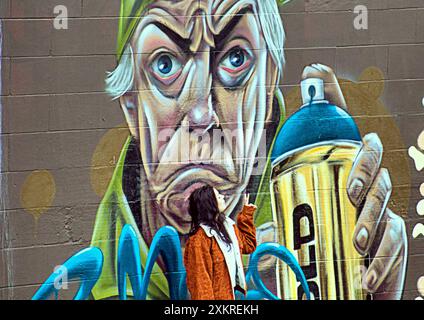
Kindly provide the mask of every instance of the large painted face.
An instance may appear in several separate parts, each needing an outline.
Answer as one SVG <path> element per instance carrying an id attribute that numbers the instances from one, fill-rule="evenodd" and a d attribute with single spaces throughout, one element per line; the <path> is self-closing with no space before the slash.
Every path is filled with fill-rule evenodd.
<path id="1" fill-rule="evenodd" d="M 275 65 L 267 51 L 258 16 L 256 0 L 194 0 L 172 1 L 158 0 L 149 6 L 148 14 L 141 20 L 130 42 L 135 58 L 135 91 L 123 98 L 122 102 L 132 133 L 138 138 L 144 168 L 152 197 L 168 223 L 181 231 L 188 231 L 190 220 L 187 210 L 187 199 L 193 190 L 207 183 L 226 196 L 227 215 L 234 209 L 250 178 L 259 144 L 264 135 L 264 124 L 272 103 L 277 74 Z"/>

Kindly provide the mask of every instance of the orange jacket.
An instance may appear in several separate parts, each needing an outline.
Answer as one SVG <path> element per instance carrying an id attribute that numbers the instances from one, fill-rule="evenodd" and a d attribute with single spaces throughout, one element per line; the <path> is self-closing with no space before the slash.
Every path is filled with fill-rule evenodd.
<path id="1" fill-rule="evenodd" d="M 187 241 L 184 253 L 184 262 L 187 274 L 187 287 L 191 295 L 191 300 L 233 300 L 233 292 L 231 280 L 224 256 L 214 237 L 208 237 L 203 229 L 199 228 Z M 253 214 L 257 208 L 250 206 L 244 206 L 242 211 L 238 214 L 237 221 L 237 225 L 234 223 L 235 232 L 239 242 L 240 252 L 244 254 L 252 254 L 256 248 L 256 230 L 253 221 Z"/>

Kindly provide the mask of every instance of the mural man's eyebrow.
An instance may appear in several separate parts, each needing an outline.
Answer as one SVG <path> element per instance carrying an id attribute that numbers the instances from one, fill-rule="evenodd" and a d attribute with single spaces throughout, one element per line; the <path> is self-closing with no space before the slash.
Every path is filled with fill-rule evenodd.
<path id="1" fill-rule="evenodd" d="M 191 40 L 185 38 L 173 30 L 169 27 L 159 22 L 154 22 L 153 24 L 157 27 L 163 32 L 175 43 L 181 48 L 183 52 L 189 52 L 190 50 Z"/>
<path id="2" fill-rule="evenodd" d="M 239 22 L 243 16 L 244 14 L 252 12 L 250 8 L 246 7 L 248 8 L 244 8 L 231 18 L 224 28 L 215 36 L 215 43 L 217 44 L 217 48 L 219 51 L 219 47 L 223 46 L 224 44 L 224 40 L 229 36 L 231 32 Z"/>

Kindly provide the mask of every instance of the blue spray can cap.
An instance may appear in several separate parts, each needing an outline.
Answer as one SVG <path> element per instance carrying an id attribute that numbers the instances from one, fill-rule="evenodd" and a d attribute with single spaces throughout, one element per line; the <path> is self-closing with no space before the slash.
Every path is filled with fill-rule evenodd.
<path id="1" fill-rule="evenodd" d="M 289 155 L 300 149 L 321 143 L 339 141 L 361 142 L 361 136 L 358 127 L 350 114 L 343 109 L 324 100 L 324 83 L 322 79 L 314 78 L 310 78 L 302 81 L 301 86 L 303 105 L 299 110 L 286 120 L 277 135 L 271 155 L 272 165 L 274 166 Z"/>

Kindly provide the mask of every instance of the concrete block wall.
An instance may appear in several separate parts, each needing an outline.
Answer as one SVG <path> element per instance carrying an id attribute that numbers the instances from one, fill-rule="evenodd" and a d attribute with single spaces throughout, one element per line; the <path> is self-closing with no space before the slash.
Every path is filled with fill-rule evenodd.
<path id="1" fill-rule="evenodd" d="M 2 146 L 2 197 L 4 201 L 0 230 L 0 299 L 30 299 L 54 268 L 79 250 L 90 245 L 97 209 L 110 177 L 110 169 L 105 175 L 97 174 L 94 161 L 106 149 L 105 162 L 111 169 L 116 165 L 116 158 L 128 132 L 126 122 L 118 101 L 113 101 L 105 92 L 105 74 L 116 67 L 116 41 L 118 28 L 120 0 L 0 0 L 3 41 L 1 62 Z M 390 169 L 395 196 L 389 204 L 406 221 L 409 252 L 403 299 L 414 299 L 420 296 L 418 281 L 424 274 L 424 234 L 413 237 L 414 231 L 424 220 L 416 207 L 424 197 L 422 172 L 416 168 L 416 162 L 408 154 L 409 147 L 419 147 L 418 139 L 424 130 L 424 2 L 420 0 L 294 0 L 279 9 L 286 32 L 286 61 L 281 88 L 286 100 L 287 115 L 294 113 L 300 105 L 299 83 L 303 68 L 309 64 L 318 62 L 332 67 L 339 80 L 348 103 L 354 106 L 351 111 L 363 134 L 376 131 L 382 138 L 384 149 L 383 164 Z M 57 30 L 54 26 L 54 7 L 64 4 L 68 10 L 68 30 Z M 368 30 L 355 30 L 353 23 L 356 16 L 354 9 L 358 4 L 368 7 Z M 49 187 L 30 183 L 37 173 L 49 180 Z M 369 85 L 370 92 L 358 94 L 361 80 Z M 62 289 L 61 299 L 71 299 L 74 292 Z M 28 201 L 46 206 L 36 210 L 28 206 Z M 100 144 L 110 137 L 110 150 Z M 395 129 L 386 129 L 389 122 Z M 377 69 L 378 73 L 365 72 Z"/>

